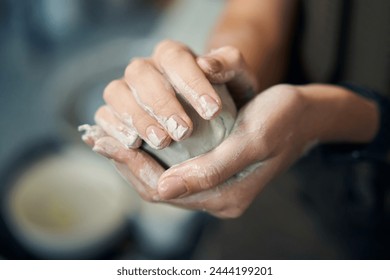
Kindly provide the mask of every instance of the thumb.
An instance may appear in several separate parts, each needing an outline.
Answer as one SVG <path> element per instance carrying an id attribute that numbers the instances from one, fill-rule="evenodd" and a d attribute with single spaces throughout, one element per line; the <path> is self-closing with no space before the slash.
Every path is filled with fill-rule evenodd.
<path id="1" fill-rule="evenodd" d="M 212 51 L 204 56 L 199 56 L 197 59 L 197 63 L 211 83 L 227 83 L 229 89 L 232 93 L 234 99 L 240 103 L 244 100 L 248 100 L 254 96 L 258 89 L 257 80 L 254 74 L 250 69 L 241 53 L 237 48 L 229 46 L 225 46 Z"/>
<path id="2" fill-rule="evenodd" d="M 247 148 L 241 144 L 238 137 L 230 136 L 223 142 L 210 152 L 186 161 L 178 165 L 172 167 L 162 174 L 159 180 L 158 187 L 158 193 L 162 199 L 172 199 L 185 196 L 203 191 L 214 187 L 224 182 L 242 170 L 247 166 L 255 161 L 255 158 L 249 153 Z"/>

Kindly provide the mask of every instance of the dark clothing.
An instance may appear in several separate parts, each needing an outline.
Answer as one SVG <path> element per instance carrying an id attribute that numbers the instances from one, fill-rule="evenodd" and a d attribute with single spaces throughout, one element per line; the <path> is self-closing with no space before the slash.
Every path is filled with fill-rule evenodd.
<path id="1" fill-rule="evenodd" d="M 301 0 L 295 33 L 295 40 L 292 48 L 290 68 L 287 82 L 298 83 L 324 83 L 339 84 L 345 81 L 352 82 L 353 86 L 344 85 L 357 94 L 376 101 L 381 109 L 381 132 L 371 145 L 326 145 L 314 150 L 310 156 L 304 158 L 289 172 L 300 181 L 300 191 L 304 202 L 312 211 L 320 216 L 324 227 L 329 235 L 345 245 L 347 258 L 389 258 L 390 242 L 388 238 L 390 231 L 390 167 L 383 159 L 389 158 L 390 142 L 390 32 L 390 0 L 375 0 L 371 1 L 361 0 Z M 356 156 L 369 153 L 368 157 Z"/>
<path id="2" fill-rule="evenodd" d="M 371 1 L 361 0 L 301 0 L 300 9 L 296 32 L 297 36 L 295 55 L 295 62 L 299 64 L 300 78 L 310 82 L 337 83 L 341 81 L 349 81 L 374 90 L 390 98 L 390 0 L 375 0 Z M 292 67 L 296 69 L 296 64 Z"/>

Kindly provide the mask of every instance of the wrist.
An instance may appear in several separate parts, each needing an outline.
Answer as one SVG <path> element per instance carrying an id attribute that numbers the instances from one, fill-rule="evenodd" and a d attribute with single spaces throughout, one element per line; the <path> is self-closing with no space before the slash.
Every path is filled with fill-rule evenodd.
<path id="1" fill-rule="evenodd" d="M 377 105 L 372 101 L 362 97 L 358 96 L 349 90 L 341 87 L 329 85 L 312 84 L 297 87 L 308 105 L 307 121 L 306 125 L 311 132 L 309 138 L 319 141 L 321 143 L 341 142 L 360 143 L 368 143 L 372 141 L 377 133 L 379 125 L 379 111 Z"/>

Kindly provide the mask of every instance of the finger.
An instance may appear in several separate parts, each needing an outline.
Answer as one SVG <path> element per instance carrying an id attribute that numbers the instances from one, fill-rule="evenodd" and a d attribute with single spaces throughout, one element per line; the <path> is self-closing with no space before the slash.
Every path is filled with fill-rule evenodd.
<path id="1" fill-rule="evenodd" d="M 240 216 L 247 208 L 256 196 L 269 181 L 270 173 L 267 169 L 271 165 L 264 166 L 260 163 L 255 163 L 230 178 L 224 183 L 210 189 L 183 197 L 175 199 L 169 200 L 171 204 L 188 209 L 205 211 L 219 218 L 234 218 Z"/>
<path id="2" fill-rule="evenodd" d="M 194 158 L 172 167 L 166 171 L 160 179 L 158 189 L 160 196 L 164 199 L 170 199 L 184 196 L 206 190 L 216 186 L 224 182 L 232 176 L 256 160 L 254 153 L 247 148 L 251 145 L 242 144 L 242 137 L 233 136 L 231 135 L 217 147 L 211 151 L 198 157 Z"/>
<path id="3" fill-rule="evenodd" d="M 169 200 L 171 204 L 188 209 L 205 211 L 214 216 L 221 218 L 235 218 L 241 216 L 256 197 L 264 188 L 283 168 L 281 169 L 285 165 L 281 158 L 274 158 L 267 161 L 267 165 L 262 162 L 258 162 L 251 165 L 231 177 L 223 183 L 217 186 L 207 190 L 180 198 Z"/>
<path id="4" fill-rule="evenodd" d="M 268 170 L 271 166 L 268 161 L 266 165 L 264 162 L 257 162 L 245 168 L 241 171 L 230 178 L 218 187 L 221 195 L 216 199 L 207 201 L 204 206 L 207 212 L 219 218 L 236 218 L 243 214 L 261 190 L 264 188 L 271 178 Z"/>
<path id="5" fill-rule="evenodd" d="M 170 141 L 169 135 L 166 132 L 155 119 L 154 119 L 138 105 L 125 81 L 121 80 L 113 80 L 106 88 L 103 95 L 106 102 L 115 112 L 117 116 L 127 127 L 135 129 L 136 133 L 154 149 L 160 149 L 168 145 Z"/>
<path id="6" fill-rule="evenodd" d="M 175 206 L 191 210 L 198 210 L 206 212 L 218 218 L 234 218 L 240 216 L 247 208 L 256 195 L 260 190 L 260 188 L 250 186 L 246 179 L 245 182 L 238 182 L 227 185 L 221 185 L 205 191 L 187 196 L 186 197 L 168 200 L 169 203 Z"/>
<path id="7" fill-rule="evenodd" d="M 92 125 L 84 124 L 85 125 L 81 125 L 78 127 L 78 131 L 83 132 L 82 139 L 85 143 L 91 147 L 93 147 L 96 141 L 101 138 L 105 136 L 106 136 L 106 134 L 102 128 L 96 125 Z"/>
<path id="8" fill-rule="evenodd" d="M 280 154 L 279 156 L 270 158 L 265 161 L 254 163 L 233 176 L 219 187 L 221 195 L 216 199 L 207 201 L 204 206 L 209 213 L 220 218 L 235 218 L 242 215 L 259 193 L 268 185 L 270 181 L 288 168 L 293 162 L 292 160 Z"/>
<path id="9" fill-rule="evenodd" d="M 115 138 L 127 148 L 138 148 L 142 142 L 134 128 L 124 125 L 115 115 L 111 109 L 107 106 L 101 106 L 97 111 L 95 115 L 95 120 L 98 125 L 109 135 Z"/>
<path id="10" fill-rule="evenodd" d="M 185 98 L 199 114 L 204 119 L 209 120 L 215 117 L 221 109 L 221 100 L 204 74 L 197 64 L 193 54 L 187 47 L 182 44 L 173 41 L 165 40 L 157 46 L 153 57 L 157 67 L 168 79 L 176 91 L 178 93 L 184 96 Z"/>
<path id="11" fill-rule="evenodd" d="M 229 89 L 235 94 L 235 98 L 248 100 L 253 97 L 258 87 L 256 78 L 252 73 L 239 50 L 230 46 L 226 46 L 212 51 L 208 54 L 197 58 L 197 62 L 199 66 L 203 71 L 208 79 L 213 83 L 228 83 Z"/>
<path id="12" fill-rule="evenodd" d="M 93 151 L 100 154 L 109 159 L 112 159 L 118 162 L 126 162 L 128 155 L 132 155 L 127 151 L 132 151 L 125 148 L 122 143 L 121 143 L 116 139 L 110 136 L 106 136 L 101 138 L 96 141 L 93 147 Z"/>
<path id="13" fill-rule="evenodd" d="M 185 111 L 175 95 L 175 91 L 169 83 L 155 67 L 146 59 L 134 59 L 125 70 L 125 79 L 138 105 L 159 123 L 169 134 L 176 141 L 181 140 L 190 135 L 192 128 L 192 124 L 191 120 L 187 115 Z"/>
<path id="14" fill-rule="evenodd" d="M 98 153 L 106 157 L 115 161 L 115 165 L 118 170 L 125 179 L 134 186 L 143 199 L 150 201 L 157 201 L 160 199 L 157 192 L 157 184 L 159 178 L 164 171 L 164 168 L 159 164 L 149 155 L 145 152 L 139 149 L 125 149 L 121 143 L 112 137 L 103 137 L 96 142 L 93 150 Z"/>

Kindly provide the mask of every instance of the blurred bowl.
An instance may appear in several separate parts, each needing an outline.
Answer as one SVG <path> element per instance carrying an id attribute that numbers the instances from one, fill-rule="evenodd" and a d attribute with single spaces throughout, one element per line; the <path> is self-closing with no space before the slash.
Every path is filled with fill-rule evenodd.
<path id="1" fill-rule="evenodd" d="M 96 258 L 109 250 L 123 239 L 130 221 L 137 212 L 139 199 L 114 170 L 108 166 L 108 162 L 80 146 L 72 145 L 46 151 L 26 163 L 20 163 L 21 169 L 16 167 L 2 192 L 1 225 L 8 234 L 0 242 L 10 242 L 1 246 L 6 248 L 3 253 L 8 258 L 78 259 L 83 258 Z M 19 247 L 19 251 L 12 247 Z"/>

